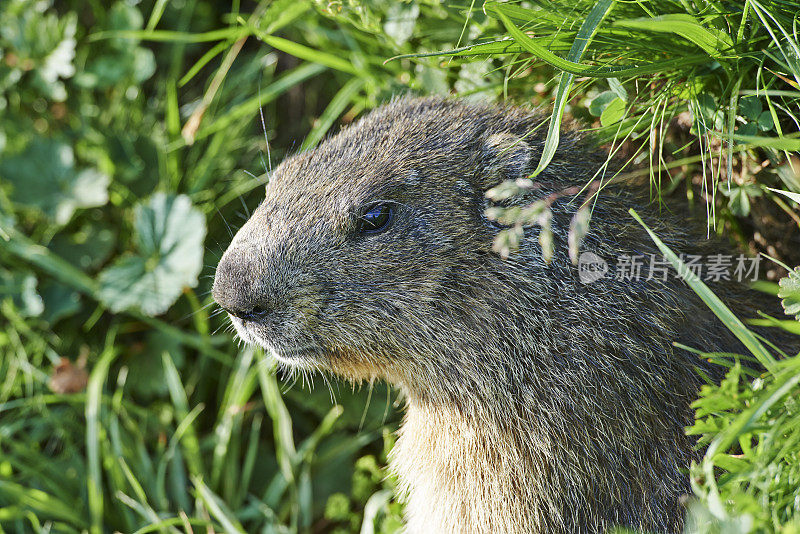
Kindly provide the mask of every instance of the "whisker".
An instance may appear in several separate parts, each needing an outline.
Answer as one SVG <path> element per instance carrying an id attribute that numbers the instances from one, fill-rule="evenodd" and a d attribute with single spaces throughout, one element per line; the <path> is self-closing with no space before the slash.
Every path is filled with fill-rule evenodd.
<path id="1" fill-rule="evenodd" d="M 261 71 L 259 79 L 259 85 L 258 89 L 259 97 L 259 112 L 262 128 L 264 135 L 267 153 L 268 165 L 268 171 L 265 165 L 265 171 L 272 172 L 272 166 L 268 136 L 265 124 L 262 102 L 261 97 L 261 84 L 263 73 L 263 71 Z M 263 165 L 263 158 L 262 163 Z"/>
<path id="2" fill-rule="evenodd" d="M 362 430 L 367 414 L 371 401 L 373 390 L 373 382 L 370 380 L 368 394 L 359 424 L 358 429 L 359 434 Z"/>
<path id="3" fill-rule="evenodd" d="M 222 219 L 229 233 L 231 238 L 233 238 L 234 234 L 230 226 L 222 213 L 217 206 L 215 209 Z"/>
<path id="4" fill-rule="evenodd" d="M 244 209 L 246 216 L 247 219 L 249 219 L 251 215 L 251 213 L 249 209 L 244 201 L 243 197 L 240 194 L 239 198 L 240 202 L 242 205 Z"/>

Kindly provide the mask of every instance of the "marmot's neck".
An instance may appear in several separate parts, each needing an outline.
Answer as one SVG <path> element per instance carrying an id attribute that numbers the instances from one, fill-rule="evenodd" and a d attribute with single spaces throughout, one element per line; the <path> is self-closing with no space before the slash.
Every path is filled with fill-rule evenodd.
<path id="1" fill-rule="evenodd" d="M 536 495 L 532 489 L 544 486 L 549 468 L 542 458 L 535 462 L 531 450 L 535 448 L 547 449 L 546 443 L 528 443 L 523 446 L 519 443 L 523 430 L 515 421 L 519 414 L 508 413 L 505 422 L 488 413 L 481 414 L 433 404 L 420 405 L 410 398 L 398 441 L 392 452 L 391 467 L 398 477 L 401 493 L 406 496 L 407 533 L 488 532 L 525 533 L 536 532 L 543 523 L 532 511 L 544 509 L 547 492 Z"/>
<path id="2" fill-rule="evenodd" d="M 420 401 L 411 394 L 397 444 L 392 452 L 391 469 L 397 474 L 407 505 L 408 534 L 427 532 L 573 532 L 579 530 L 598 533 L 618 524 L 662 532 L 678 531 L 683 513 L 676 497 L 688 490 L 688 481 L 679 468 L 690 461 L 685 452 L 691 449 L 681 426 L 655 428 L 653 421 L 634 413 L 605 414 L 596 411 L 592 399 L 553 399 L 542 411 L 535 398 L 503 399 L 502 395 L 489 405 L 458 405 Z"/>

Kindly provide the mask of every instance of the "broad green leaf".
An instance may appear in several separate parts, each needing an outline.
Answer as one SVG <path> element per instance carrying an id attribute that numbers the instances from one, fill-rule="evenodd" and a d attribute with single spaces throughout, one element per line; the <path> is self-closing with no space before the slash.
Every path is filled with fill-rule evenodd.
<path id="1" fill-rule="evenodd" d="M 760 98 L 754 95 L 742 97 L 739 101 L 739 114 L 751 120 L 757 120 L 762 111 L 762 104 Z"/>
<path id="2" fill-rule="evenodd" d="M 789 159 L 776 167 L 777 174 L 783 184 L 783 190 L 791 192 L 800 196 L 800 164 L 791 160 L 793 159 Z M 800 201 L 793 197 L 789 197 L 793 199 L 800 204 Z M 776 190 L 777 193 L 780 190 Z"/>
<path id="3" fill-rule="evenodd" d="M 139 29 L 143 27 L 144 19 L 140 11 L 134 6 L 122 1 L 118 1 L 110 8 L 108 21 L 111 30 L 119 31 Z"/>
<path id="4" fill-rule="evenodd" d="M 716 114 L 719 110 L 719 106 L 713 95 L 707 92 L 700 93 L 696 99 L 699 110 L 705 120 L 707 125 L 712 124 L 715 119 Z"/>
<path id="5" fill-rule="evenodd" d="M 736 130 L 736 134 L 743 136 L 756 136 L 758 133 L 758 128 L 757 123 L 749 122 L 745 124 L 740 124 Z"/>
<path id="6" fill-rule="evenodd" d="M 611 90 L 621 99 L 627 103 L 629 98 L 627 91 L 624 86 L 619 80 L 618 78 L 608 78 L 607 81 Z"/>
<path id="7" fill-rule="evenodd" d="M 13 188 L 10 198 L 19 204 L 37 208 L 50 217 L 58 224 L 63 225 L 69 221 L 76 209 L 105 205 L 108 199 L 109 176 L 93 168 L 76 171 L 73 151 L 70 146 L 62 142 L 36 137 L 22 153 L 0 162 L 0 178 L 9 182 Z"/>
<path id="8" fill-rule="evenodd" d="M 52 280 L 47 280 L 42 284 L 41 291 L 41 295 L 44 305 L 44 309 L 42 318 L 52 325 L 64 318 L 72 315 L 80 310 L 80 298 L 79 293 L 68 286 Z"/>
<path id="9" fill-rule="evenodd" d="M 603 126 L 608 126 L 617 123 L 624 118 L 626 110 L 626 104 L 621 98 L 616 98 L 607 104 L 600 116 L 600 121 Z"/>
<path id="10" fill-rule="evenodd" d="M 768 111 L 764 111 L 760 113 L 757 119 L 757 125 L 759 130 L 764 131 L 768 131 L 774 128 L 774 123 L 772 114 Z"/>
<path id="11" fill-rule="evenodd" d="M 587 108 L 592 116 L 599 117 L 606 108 L 613 100 L 618 99 L 618 95 L 613 91 L 605 91 L 594 97 Z"/>
<path id="12" fill-rule="evenodd" d="M 40 269 L 61 282 L 92 298 L 100 300 L 98 293 L 98 282 L 67 261 L 54 254 L 46 248 L 33 242 L 28 238 L 14 229 L 4 218 L 0 216 L 0 251 L 7 253 L 28 264 Z M 208 338 L 182 330 L 175 326 L 166 322 L 143 314 L 135 310 L 128 310 L 127 314 L 135 319 L 178 339 L 185 345 L 191 347 L 224 364 L 230 365 L 231 359 L 229 355 L 209 345 Z"/>
<path id="13" fill-rule="evenodd" d="M 138 47 L 134 51 L 132 65 L 132 73 L 134 83 L 140 83 L 150 78 L 155 73 L 156 67 L 155 57 L 152 51 L 146 48 Z"/>
<path id="14" fill-rule="evenodd" d="M 202 266 L 203 246 L 206 230 L 204 217 L 191 203 L 190 199 L 183 195 L 175 196 L 157 193 L 145 204 L 136 206 L 134 229 L 137 252 L 119 259 L 109 267 L 100 273 L 98 298 L 114 312 L 131 308 L 138 309 L 151 316 L 163 313 L 176 301 L 185 286 L 194 287 Z"/>
<path id="15" fill-rule="evenodd" d="M 732 213 L 737 216 L 744 217 L 748 216 L 750 211 L 750 199 L 743 187 L 734 187 L 729 194 L 729 207 Z"/>
<path id="16" fill-rule="evenodd" d="M 424 65 L 420 65 L 418 79 L 421 89 L 427 94 L 436 94 L 445 95 L 449 93 L 450 88 L 447 77 L 447 73 L 443 70 L 434 68 Z"/>
<path id="17" fill-rule="evenodd" d="M 790 271 L 787 276 L 779 281 L 780 288 L 778 295 L 782 300 L 782 305 L 786 314 L 795 316 L 800 322 L 800 267 L 796 267 L 794 270 Z"/>
<path id="18" fill-rule="evenodd" d="M 12 68 L 11 72 L 17 72 L 16 78 L 21 77 L 22 71 L 31 71 L 30 86 L 47 99 L 63 102 L 67 97 L 66 87 L 62 80 L 70 78 L 75 74 L 76 68 L 73 62 L 76 54 L 76 41 L 75 37 L 78 19 L 75 13 L 65 13 L 60 16 L 51 8 L 48 2 L 23 2 L 12 3 L 7 0 L 0 2 L 0 43 L 13 59 L 7 66 L 24 65 L 22 70 Z M 6 60 L 0 72 L 5 74 Z"/>
<path id="19" fill-rule="evenodd" d="M 128 81 L 138 84 L 148 79 L 154 74 L 156 66 L 153 52 L 146 48 L 139 46 L 139 39 L 131 36 L 126 32 L 142 29 L 143 17 L 139 9 L 125 2 L 117 2 L 111 7 L 108 19 L 110 39 L 106 41 L 105 49 L 90 57 L 86 69 L 78 79 L 79 84 L 88 88 L 98 87 L 103 88 L 113 86 L 123 81 Z"/>
<path id="20" fill-rule="evenodd" d="M 469 95 L 479 99 L 487 97 L 487 90 L 491 90 L 494 84 L 489 76 L 487 76 L 485 65 L 481 62 L 470 62 L 462 65 L 458 73 L 458 79 L 454 84 L 454 89 L 459 93 Z"/>
<path id="21" fill-rule="evenodd" d="M 73 25 L 67 35 L 49 55 L 45 59 L 38 71 L 39 75 L 48 83 L 54 83 L 60 78 L 71 78 L 75 73 L 75 68 L 72 62 L 75 56 L 75 48 L 76 42 L 73 37 L 74 33 L 74 27 Z"/>

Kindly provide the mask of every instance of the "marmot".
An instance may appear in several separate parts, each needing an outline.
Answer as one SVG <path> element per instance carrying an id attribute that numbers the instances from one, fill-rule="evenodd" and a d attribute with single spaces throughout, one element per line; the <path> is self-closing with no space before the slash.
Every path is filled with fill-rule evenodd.
<path id="1" fill-rule="evenodd" d="M 355 381 L 386 380 L 406 393 L 406 411 L 390 463 L 405 497 L 408 532 L 477 533 L 599 532 L 617 524 L 657 532 L 679 532 L 684 514 L 679 498 L 690 491 L 686 469 L 697 453 L 683 429 L 693 421 L 690 405 L 705 377 L 717 374 L 713 365 L 673 345 L 674 340 L 708 351 L 743 351 L 736 340 L 684 282 L 673 276 L 609 277 L 583 284 L 566 251 L 570 219 L 580 204 L 567 195 L 552 203 L 555 254 L 549 263 L 543 259 L 536 226 L 527 229 L 519 250 L 505 260 L 491 250 L 499 225 L 486 217 L 486 190 L 505 180 L 529 176 L 540 158 L 544 135 L 541 114 L 515 107 L 470 103 L 453 99 L 403 97 L 390 102 L 311 150 L 288 158 L 271 175 L 264 200 L 234 238 L 217 267 L 212 296 L 229 314 L 241 339 L 267 348 L 284 365 L 331 372 Z M 686 223 L 648 206 L 647 197 L 623 186 L 601 190 L 583 248 L 608 261 L 623 255 L 661 255 L 645 232 L 627 213 L 632 206 L 676 253 L 717 254 L 716 244 L 685 232 Z M 605 157 L 577 133 L 564 132 L 553 160 L 528 193 L 509 202 L 520 205 L 589 181 Z M 709 284 L 736 312 L 752 312 L 753 296 L 740 284 L 723 280 Z"/>

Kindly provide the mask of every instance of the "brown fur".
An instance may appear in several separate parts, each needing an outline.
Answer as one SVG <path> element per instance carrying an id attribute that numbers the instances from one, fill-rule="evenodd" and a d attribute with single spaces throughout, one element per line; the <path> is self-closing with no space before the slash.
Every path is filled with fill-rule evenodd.
<path id="1" fill-rule="evenodd" d="M 583 285 L 566 254 L 567 228 L 577 205 L 565 197 L 554 203 L 555 256 L 549 265 L 543 261 L 535 227 L 529 228 L 520 250 L 505 261 L 490 250 L 498 227 L 485 217 L 485 190 L 501 181 L 528 175 L 540 157 L 543 138 L 540 115 L 526 110 L 427 98 L 396 100 L 308 152 L 287 159 L 273 174 L 263 202 L 235 237 L 217 269 L 213 296 L 230 313 L 241 338 L 268 348 L 286 366 L 329 371 L 355 381 L 384 379 L 406 392 L 406 414 L 391 461 L 407 501 L 408 532 L 598 532 L 617 524 L 662 532 L 679 531 L 683 513 L 678 498 L 690 489 L 683 471 L 695 454 L 683 428 L 692 421 L 689 405 L 702 382 L 698 366 L 713 374 L 712 366 L 671 345 L 676 340 L 706 350 L 740 350 L 734 339 L 681 280 L 620 281 L 609 278 Z M 632 205 L 675 251 L 697 253 L 726 252 L 685 233 L 666 213 L 657 213 L 637 194 L 623 187 L 603 191 L 593 213 L 592 228 L 583 248 L 611 261 L 621 254 L 658 253 L 650 239 L 626 212 Z M 544 187 L 514 201 L 521 204 L 590 180 L 603 159 L 574 133 L 565 133 L 551 165 L 537 179 Z M 381 200 L 396 205 L 395 219 L 385 232 L 371 236 L 358 233 L 358 219 L 366 205 Z M 739 312 L 752 312 L 754 299 L 737 284 L 723 282 L 713 286 Z"/>

